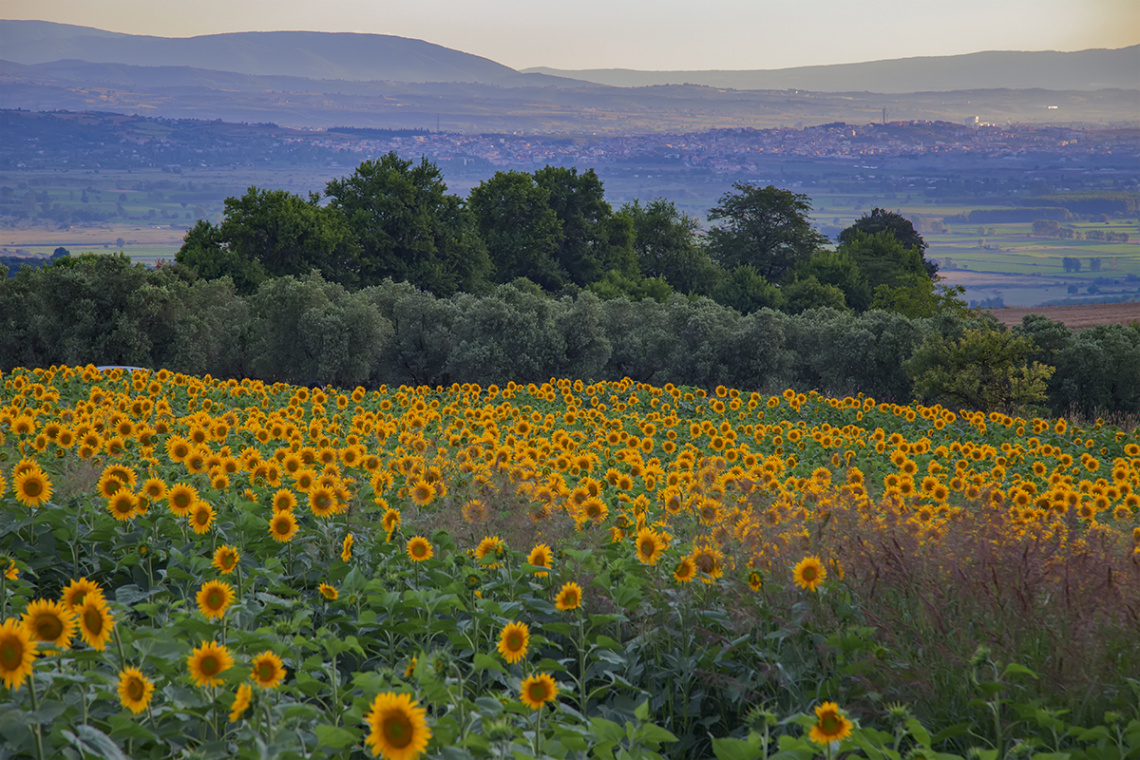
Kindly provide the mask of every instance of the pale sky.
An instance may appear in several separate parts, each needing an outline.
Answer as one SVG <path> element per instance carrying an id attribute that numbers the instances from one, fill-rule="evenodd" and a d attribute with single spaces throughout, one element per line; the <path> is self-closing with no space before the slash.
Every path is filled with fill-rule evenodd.
<path id="1" fill-rule="evenodd" d="M 302 30 L 388 34 L 418 39 L 482 56 L 517 69 L 536 66 L 572 69 L 627 68 L 647 70 L 764 69 L 1000 50 L 1073 50 L 1122 47 L 1140 43 L 1140 0 L 181 0 L 0 0 L 0 18 L 48 20 L 135 34 L 177 37 L 239 31 Z"/>

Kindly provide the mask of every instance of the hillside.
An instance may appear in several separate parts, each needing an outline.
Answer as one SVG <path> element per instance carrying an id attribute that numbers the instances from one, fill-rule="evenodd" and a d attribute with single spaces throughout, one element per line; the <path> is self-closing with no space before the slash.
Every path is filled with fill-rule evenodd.
<path id="1" fill-rule="evenodd" d="M 883 93 L 926 92 L 1003 88 L 1008 89 L 1089 90 L 1112 88 L 1134 89 L 1140 81 L 1140 45 L 1114 50 L 1097 49 L 1072 52 L 1027 52 L 993 51 L 953 56 L 919 57 L 848 64 L 745 71 L 644 71 L 623 69 L 567 70 L 536 68 L 527 70 L 621 87 L 635 87 L 684 83 L 745 90 L 801 89 L 822 92 L 856 92 L 871 91 Z"/>

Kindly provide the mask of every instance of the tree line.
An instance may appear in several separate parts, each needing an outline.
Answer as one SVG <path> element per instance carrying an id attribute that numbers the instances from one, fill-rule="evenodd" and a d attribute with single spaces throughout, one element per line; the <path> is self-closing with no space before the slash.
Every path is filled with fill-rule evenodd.
<path id="1" fill-rule="evenodd" d="M 267 278 L 243 295 L 230 278 L 204 279 L 178 264 L 149 269 L 120 255 L 85 254 L 60 258 L 43 268 L 23 267 L 10 279 L 0 272 L 0 367 L 102 364 L 168 368 L 177 372 L 338 387 L 464 383 L 542 382 L 556 376 L 593 380 L 629 378 L 645 382 L 777 392 L 787 387 L 843 396 L 862 392 L 880 400 L 940 402 L 952 408 L 1095 415 L 1140 412 L 1140 326 L 1104 325 L 1076 333 L 1044 317 L 1027 317 L 1021 326 L 1008 331 L 989 316 L 951 309 L 923 318 L 873 308 L 857 314 L 827 306 L 794 314 L 761 307 L 746 314 L 712 300 L 674 294 L 663 299 L 602 298 L 588 288 L 554 298 L 527 279 L 495 286 L 482 295 L 460 292 L 444 297 L 393 279 L 353 290 L 316 272 Z"/>
<path id="2" fill-rule="evenodd" d="M 461 293 L 486 295 L 496 286 L 525 279 L 555 297 L 589 290 L 602 298 L 651 298 L 662 303 L 676 293 L 691 298 L 704 297 L 747 314 L 766 307 L 796 314 L 819 306 L 860 313 L 876 308 L 920 318 L 953 306 L 959 293 L 937 285 L 937 265 L 923 257 L 927 246 L 908 219 L 877 208 L 841 233 L 836 249 L 810 224 L 811 199 L 780 188 L 738 182 L 709 213 L 710 230 L 702 234 L 699 222 L 664 199 L 630 202 L 615 210 L 606 200 L 602 183 L 593 170 L 547 166 L 534 172 L 500 171 L 471 190 L 466 199 L 449 193 L 438 168 L 425 158 L 416 163 L 392 153 L 361 164 L 351 175 L 328 182 L 324 192 L 303 197 L 284 191 L 251 187 L 244 196 L 227 198 L 223 218 L 217 225 L 203 219 L 189 231 L 175 260 L 203 279 L 231 278 L 239 294 L 251 295 L 268 279 L 319 271 L 324 279 L 355 291 L 388 281 L 405 282 L 442 298 Z"/>

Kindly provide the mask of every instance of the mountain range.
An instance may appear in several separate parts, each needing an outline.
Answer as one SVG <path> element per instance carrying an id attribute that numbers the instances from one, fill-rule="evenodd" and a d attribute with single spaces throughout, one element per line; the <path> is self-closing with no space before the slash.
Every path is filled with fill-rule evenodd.
<path id="1" fill-rule="evenodd" d="M 386 35 L 306 32 L 250 32 L 176 38 L 131 35 L 51 22 L 0 20 L 0 107 L 33 110 L 97 110 L 171 117 L 217 118 L 310 127 L 345 125 L 394 128 L 440 127 L 455 131 L 617 132 L 691 130 L 714 127 L 810 125 L 843 120 L 862 123 L 880 118 L 885 108 L 892 119 L 957 121 L 974 117 L 994 122 L 1139 124 L 1140 120 L 1140 47 L 1072 52 L 998 52 L 761 71 L 679 72 L 515 70 L 490 60 L 418 40 Z"/>

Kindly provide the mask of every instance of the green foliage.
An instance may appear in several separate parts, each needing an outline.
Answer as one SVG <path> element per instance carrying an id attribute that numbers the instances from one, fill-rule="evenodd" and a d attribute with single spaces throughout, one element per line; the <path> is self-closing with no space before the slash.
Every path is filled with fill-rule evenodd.
<path id="1" fill-rule="evenodd" d="M 823 284 L 813 274 L 805 277 L 795 279 L 782 290 L 786 311 L 793 314 L 798 314 L 807 310 L 821 308 L 829 308 L 843 311 L 847 310 L 844 291 L 835 285 Z"/>
<path id="2" fill-rule="evenodd" d="M 562 224 L 550 203 L 550 189 L 538 184 L 533 176 L 524 172 L 499 172 L 472 189 L 466 204 L 473 213 L 479 233 L 486 245 L 493 267 L 492 279 L 503 284 L 523 276 L 551 291 L 557 291 L 565 285 L 568 275 L 559 264 L 558 256 L 562 233 Z"/>
<path id="3" fill-rule="evenodd" d="M 956 340 L 937 335 L 928 336 L 906 363 L 906 368 L 915 381 L 915 390 L 927 398 L 942 403 L 948 407 L 1012 412 L 1032 408 L 1046 401 L 1046 383 L 1055 371 L 1053 367 L 1028 360 L 1033 347 L 1028 339 L 1003 330 L 985 329 L 968 329 Z"/>
<path id="4" fill-rule="evenodd" d="M 858 233 L 873 235 L 886 231 L 890 232 L 905 248 L 917 250 L 921 257 L 928 276 L 934 277 L 938 269 L 938 264 L 932 261 L 926 260 L 924 255 L 927 248 L 926 242 L 913 226 L 912 222 L 896 212 L 892 212 L 876 207 L 839 233 L 838 241 L 841 245 L 851 243 Z"/>
<path id="5" fill-rule="evenodd" d="M 779 308 L 785 304 L 786 300 L 785 294 L 764 278 L 753 265 L 740 265 L 721 275 L 718 282 L 710 295 L 716 302 L 746 314 L 765 308 Z"/>
<path id="6" fill-rule="evenodd" d="M 798 265 L 793 274 L 793 278 L 797 280 L 812 277 L 822 284 L 836 287 L 844 294 L 843 304 L 857 312 L 863 312 L 870 308 L 872 296 L 870 286 L 848 248 L 835 251 L 819 251 L 810 258 Z"/>
<path id="7" fill-rule="evenodd" d="M 680 293 L 710 295 L 717 279 L 718 267 L 710 259 L 698 236 L 699 221 L 678 210 L 673 202 L 658 198 L 643 206 L 638 200 L 623 206 L 620 212 L 633 220 L 634 247 L 642 274 L 649 278 L 662 278 Z"/>
<path id="8" fill-rule="evenodd" d="M 708 215 L 709 221 L 721 221 L 708 232 L 710 251 L 713 259 L 728 270 L 743 265 L 753 265 L 758 273 L 769 281 L 779 282 L 800 262 L 809 258 L 827 239 L 812 227 L 809 217 L 812 209 L 809 197 L 770 185 L 763 188 L 746 183 L 735 183 L 733 192 L 726 193 Z"/>

